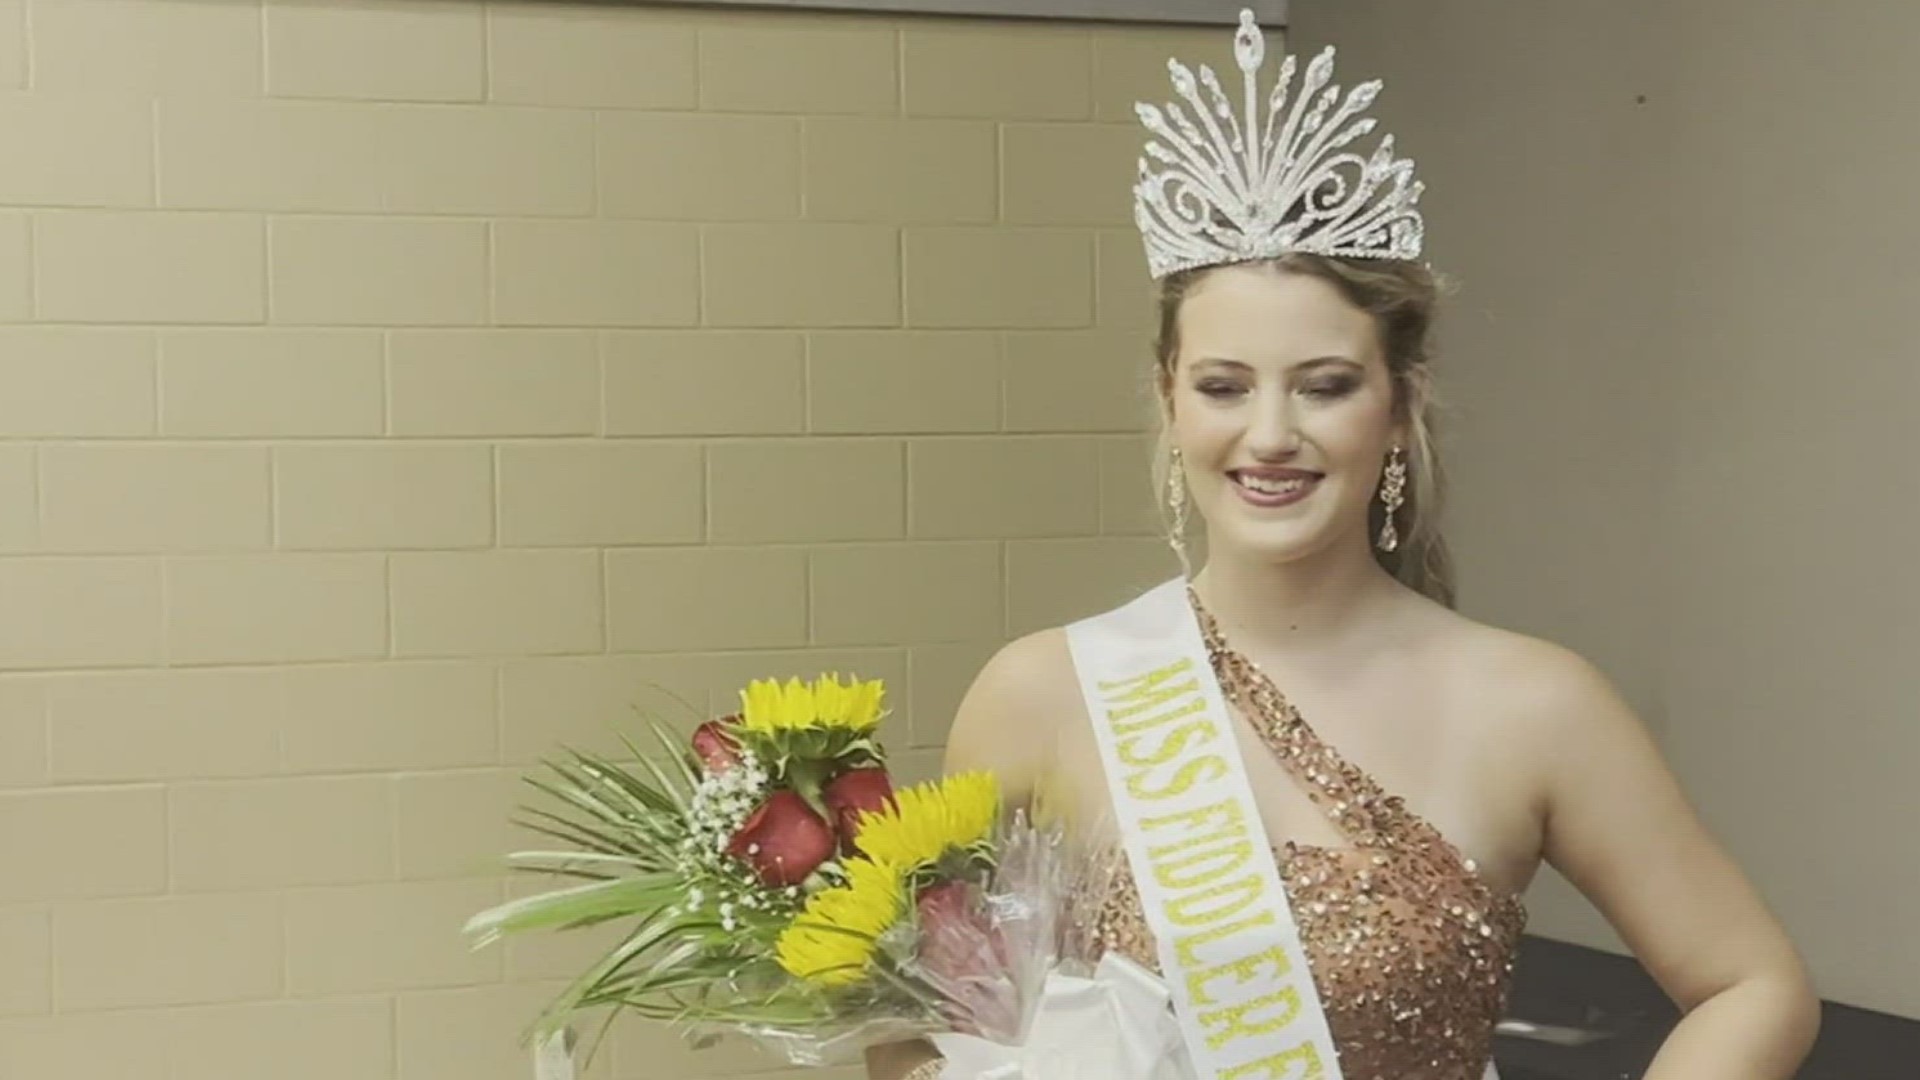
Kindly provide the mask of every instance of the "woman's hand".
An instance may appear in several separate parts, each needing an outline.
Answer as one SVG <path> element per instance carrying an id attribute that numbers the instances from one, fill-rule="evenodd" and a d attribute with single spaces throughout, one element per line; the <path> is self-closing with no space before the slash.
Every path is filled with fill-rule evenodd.
<path id="1" fill-rule="evenodd" d="M 939 1055 L 931 1044 L 922 1039 L 906 1042 L 892 1043 L 870 1048 L 865 1054 L 869 1080 L 908 1080 L 915 1070 L 939 1059 Z"/>
<path id="2" fill-rule="evenodd" d="M 1744 874 L 1698 818 L 1647 730 L 1600 673 L 1571 653 L 1543 645 L 1532 704 L 1546 720 L 1544 782 L 1546 859 L 1589 898 L 1619 932 L 1635 955 L 1684 1013 L 1644 1080 L 1789 1080 L 1806 1057 L 1819 1028 L 1820 1004 L 1802 959 Z"/>

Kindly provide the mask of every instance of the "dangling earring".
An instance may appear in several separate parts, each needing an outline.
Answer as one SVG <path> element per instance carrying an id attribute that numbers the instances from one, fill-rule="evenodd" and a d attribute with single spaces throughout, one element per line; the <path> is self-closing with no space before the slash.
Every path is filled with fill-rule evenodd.
<path id="1" fill-rule="evenodd" d="M 1188 527 L 1188 495 L 1184 477 L 1183 457 L 1179 447 L 1171 449 L 1166 497 L 1171 519 L 1169 541 L 1181 564 L 1184 576 L 1191 577 L 1191 570 L 1186 543 L 1186 535 Z"/>
<path id="2" fill-rule="evenodd" d="M 1402 448 L 1397 445 L 1391 449 L 1379 495 L 1384 508 L 1384 523 L 1377 542 L 1380 549 L 1389 552 L 1396 551 L 1400 542 L 1394 519 L 1396 513 L 1405 501 L 1403 495 L 1407 473 L 1407 469 Z"/>

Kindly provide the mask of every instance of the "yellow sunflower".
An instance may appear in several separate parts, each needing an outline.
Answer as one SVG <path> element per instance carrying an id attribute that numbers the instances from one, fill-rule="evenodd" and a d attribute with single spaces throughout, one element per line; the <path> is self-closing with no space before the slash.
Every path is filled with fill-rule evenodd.
<path id="1" fill-rule="evenodd" d="M 775 947 L 776 959 L 789 974 L 825 986 L 842 986 L 863 980 L 876 948 L 877 939 L 903 916 L 906 904 L 904 881 L 897 868 L 856 857 L 844 863 L 848 884 L 824 890 L 812 896 L 799 916 L 780 934 Z"/>
<path id="2" fill-rule="evenodd" d="M 878 862 L 894 864 L 907 874 L 936 862 L 949 851 L 969 848 L 987 838 L 999 812 L 1000 799 L 996 780 L 990 772 L 967 772 L 896 791 L 893 805 L 862 816 L 858 831 L 858 843 L 862 853 Z"/>
<path id="3" fill-rule="evenodd" d="M 854 679 L 843 685 L 836 676 L 821 675 L 811 685 L 793 677 L 784 686 L 775 680 L 754 680 L 741 693 L 742 706 L 741 723 L 746 731 L 764 734 L 806 730 L 841 730 L 861 733 L 873 729 L 881 719 L 884 689 L 883 681 Z"/>

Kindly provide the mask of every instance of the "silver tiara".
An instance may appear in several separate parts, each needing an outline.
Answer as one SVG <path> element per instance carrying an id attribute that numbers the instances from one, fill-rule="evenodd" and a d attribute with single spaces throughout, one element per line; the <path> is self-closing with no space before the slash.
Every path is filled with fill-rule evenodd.
<path id="1" fill-rule="evenodd" d="M 1393 136 L 1386 135 L 1370 158 L 1344 149 L 1376 128 L 1376 119 L 1361 116 L 1379 94 L 1380 80 L 1361 83 L 1342 99 L 1340 86 L 1331 86 L 1335 50 L 1328 46 L 1308 65 L 1298 97 L 1288 101 L 1297 58 L 1286 55 L 1263 116 L 1255 79 L 1265 57 L 1265 40 L 1250 10 L 1242 10 L 1233 50 L 1243 77 L 1244 111 L 1237 117 L 1213 70 L 1203 65 L 1198 78 L 1175 58 L 1168 61 L 1172 84 L 1192 109 L 1136 103 L 1138 118 L 1156 138 L 1146 143 L 1135 191 L 1135 219 L 1143 238 L 1151 274 L 1156 279 L 1183 269 L 1275 257 L 1291 252 L 1363 258 L 1418 259 L 1425 229 L 1416 205 L 1424 187 L 1412 178 L 1413 161 L 1393 157 Z"/>

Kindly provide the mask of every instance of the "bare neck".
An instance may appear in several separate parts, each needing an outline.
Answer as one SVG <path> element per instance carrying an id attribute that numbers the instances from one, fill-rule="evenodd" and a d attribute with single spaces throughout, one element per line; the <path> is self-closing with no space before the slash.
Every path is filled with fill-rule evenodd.
<path id="1" fill-rule="evenodd" d="M 1253 652 L 1276 650 L 1313 652 L 1338 649 L 1360 637 L 1370 636 L 1408 612 L 1409 590 L 1391 577 L 1364 548 L 1335 550 L 1289 562 L 1270 562 L 1230 552 L 1215 552 L 1193 581 L 1195 593 L 1237 648 Z"/>

